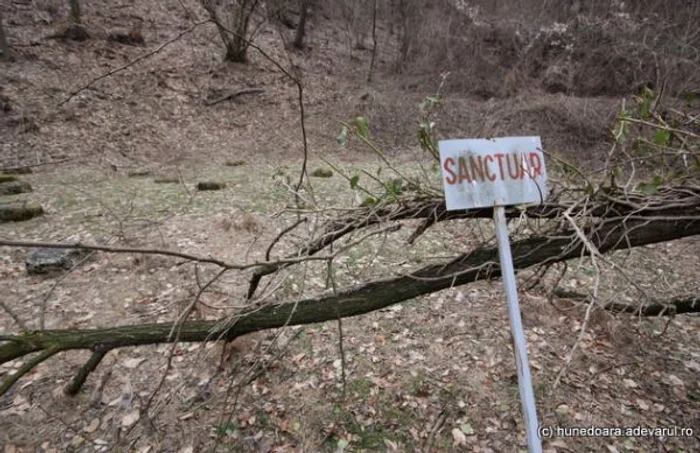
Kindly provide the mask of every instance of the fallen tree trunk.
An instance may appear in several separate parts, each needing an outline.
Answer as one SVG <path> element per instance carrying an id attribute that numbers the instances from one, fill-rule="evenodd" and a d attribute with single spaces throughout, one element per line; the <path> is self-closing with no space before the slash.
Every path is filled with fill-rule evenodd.
<path id="1" fill-rule="evenodd" d="M 674 316 L 678 314 L 696 313 L 700 313 L 700 296 L 684 295 L 682 296 L 676 296 L 666 300 L 654 300 L 643 303 L 635 304 L 616 302 L 606 303 L 603 307 L 607 310 L 613 313 L 625 313 L 632 314 L 644 317 L 669 316 Z M 582 293 L 567 291 L 555 290 L 553 294 L 560 298 L 573 300 L 579 302 L 591 302 L 591 296 Z"/>
<path id="2" fill-rule="evenodd" d="M 678 314 L 695 313 L 700 312 L 700 297 L 690 296 L 685 297 L 676 297 L 666 301 L 657 301 L 653 303 L 641 305 L 624 304 L 618 303 L 609 304 L 606 309 L 616 313 L 628 313 L 646 317 L 665 316 L 673 316 Z"/>
<path id="3" fill-rule="evenodd" d="M 369 313 L 403 301 L 451 287 L 500 276 L 497 247 L 482 247 L 444 263 L 424 267 L 408 275 L 381 279 L 347 287 L 334 294 L 311 298 L 297 302 L 287 302 L 269 306 L 229 319 L 214 321 L 186 321 L 177 326 L 171 323 L 149 324 L 106 328 L 53 330 L 26 332 L 19 335 L 0 335 L 0 364 L 37 352 L 41 353 L 29 361 L 0 386 L 0 395 L 7 391 L 19 378 L 41 362 L 62 351 L 78 349 L 92 350 L 96 358 L 85 365 L 89 369 L 84 375 L 95 368 L 106 352 L 115 348 L 179 341 L 197 342 L 223 339 L 229 341 L 246 334 L 260 330 L 327 321 Z M 700 234 L 700 220 L 685 217 L 680 220 L 659 217 L 647 219 L 613 219 L 605 221 L 586 233 L 588 244 L 584 244 L 577 232 L 566 230 L 555 236 L 528 238 L 512 243 L 515 270 L 521 270 L 536 265 L 565 261 L 587 255 L 592 245 L 601 253 L 673 240 Z M 74 385 L 72 390 L 77 391 L 81 385 Z"/>
<path id="4" fill-rule="evenodd" d="M 618 190 L 600 190 L 585 203 L 570 202 L 566 203 L 548 202 L 523 209 L 515 206 L 507 207 L 505 212 L 508 219 L 519 218 L 524 215 L 531 218 L 546 219 L 558 219 L 567 211 L 570 215 L 601 219 L 630 218 L 657 216 L 686 217 L 695 216 L 700 219 L 700 187 L 692 186 L 663 187 L 656 195 L 631 194 Z M 311 256 L 319 252 L 352 232 L 383 222 L 417 219 L 425 219 L 422 223 L 408 239 L 408 244 L 412 243 L 430 227 L 440 222 L 458 219 L 489 219 L 493 217 L 493 208 L 482 208 L 467 210 L 448 211 L 444 199 L 430 199 L 428 200 L 404 200 L 399 204 L 391 204 L 359 208 L 348 215 L 331 220 L 325 226 L 320 236 L 306 244 L 289 257 Z M 263 277 L 272 274 L 289 265 L 280 263 L 260 267 L 255 270 L 249 284 L 248 299 L 252 298 Z"/>

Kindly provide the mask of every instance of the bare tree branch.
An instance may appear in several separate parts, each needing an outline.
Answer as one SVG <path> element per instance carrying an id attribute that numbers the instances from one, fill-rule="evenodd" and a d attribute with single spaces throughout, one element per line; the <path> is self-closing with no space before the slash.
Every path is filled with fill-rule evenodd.
<path id="1" fill-rule="evenodd" d="M 540 219 L 558 219 L 567 211 L 571 215 L 584 216 L 594 219 L 650 219 L 654 216 L 658 217 L 669 216 L 678 219 L 700 219 L 700 187 L 691 185 L 665 188 L 656 196 L 601 191 L 593 198 L 584 203 L 580 202 L 546 203 L 525 208 L 513 207 L 506 208 L 506 217 L 514 220 L 523 216 Z M 412 243 L 431 226 L 440 222 L 458 219 L 482 219 L 493 218 L 492 209 L 488 208 L 460 211 L 447 211 L 444 199 L 422 200 L 401 199 L 399 203 L 359 208 L 346 215 L 327 222 L 320 236 L 306 244 L 289 257 L 312 256 L 350 233 L 381 222 L 416 219 L 426 219 L 409 238 L 408 243 Z M 256 269 L 249 284 L 248 298 L 252 298 L 262 278 L 288 266 L 284 264 L 275 265 L 269 264 Z"/>
<path id="2" fill-rule="evenodd" d="M 119 327 L 36 331 L 5 338 L 5 343 L 0 345 L 0 364 L 40 351 L 39 356 L 26 364 L 0 386 L 0 396 L 6 391 L 24 374 L 40 363 L 59 352 L 77 349 L 95 350 L 98 346 L 107 349 L 177 341 L 171 334 L 175 325 L 179 330 L 179 341 L 209 341 L 215 338 L 230 341 L 247 333 L 290 325 L 316 323 L 364 314 L 429 293 L 479 280 L 500 277 L 497 247 L 481 247 L 447 262 L 424 267 L 408 275 L 377 280 L 343 288 L 333 294 L 250 309 L 234 317 L 215 321 L 186 321 L 181 324 L 163 323 Z M 644 219 L 628 220 L 618 219 L 607 220 L 585 232 L 590 243 L 601 253 L 667 241 L 700 234 L 700 220 L 675 220 L 670 218 L 662 220 Z M 585 256 L 588 249 L 573 230 L 563 230 L 558 234 L 548 237 L 536 236 L 512 243 L 515 270 L 520 270 L 536 265 L 554 263 Z"/>
<path id="3" fill-rule="evenodd" d="M 68 102 L 77 95 L 90 87 L 99 81 L 103 79 L 125 70 L 139 62 L 161 51 L 171 44 L 177 41 L 187 34 L 192 32 L 198 27 L 209 22 L 209 20 L 206 20 L 195 23 L 189 28 L 179 33 L 179 34 L 168 40 L 155 49 L 142 55 L 119 67 L 113 69 L 93 79 L 86 84 L 72 92 L 62 101 L 57 105 L 62 106 Z"/>

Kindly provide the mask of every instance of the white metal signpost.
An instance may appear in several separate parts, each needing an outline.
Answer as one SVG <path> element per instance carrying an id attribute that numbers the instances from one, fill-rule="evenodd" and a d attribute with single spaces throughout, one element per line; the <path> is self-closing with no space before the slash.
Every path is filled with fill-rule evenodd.
<path id="1" fill-rule="evenodd" d="M 498 243 L 502 277 L 508 302 L 509 315 L 513 337 L 519 388 L 530 453 L 541 453 L 542 449 L 539 436 L 535 402 L 520 311 L 504 206 L 518 204 L 542 203 L 547 195 L 545 162 L 539 137 L 504 137 L 506 138 L 482 139 L 446 140 L 439 142 L 439 147 L 447 210 L 456 210 L 493 207 L 496 236 Z"/>

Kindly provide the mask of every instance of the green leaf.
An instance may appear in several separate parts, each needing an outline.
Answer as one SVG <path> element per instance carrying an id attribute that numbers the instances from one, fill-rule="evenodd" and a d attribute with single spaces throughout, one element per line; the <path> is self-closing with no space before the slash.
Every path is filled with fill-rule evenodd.
<path id="1" fill-rule="evenodd" d="M 421 112 L 423 115 L 427 114 L 429 110 L 439 103 L 439 96 L 437 95 L 429 95 L 419 104 L 419 108 Z"/>
<path id="2" fill-rule="evenodd" d="M 403 182 L 404 181 L 399 178 L 395 178 L 390 181 L 386 183 L 387 192 L 394 195 L 397 195 L 401 193 L 403 188 Z"/>
<path id="3" fill-rule="evenodd" d="M 694 101 L 696 96 L 695 93 L 686 93 L 684 97 L 685 101 L 687 107 L 692 107 L 693 101 Z"/>
<path id="4" fill-rule="evenodd" d="M 567 163 L 563 163 L 562 166 L 562 170 L 565 174 L 569 175 L 573 174 L 577 174 L 577 168 Z"/>
<path id="5" fill-rule="evenodd" d="M 645 87 L 642 91 L 641 99 L 639 103 L 639 111 L 641 118 L 645 119 L 649 117 L 651 112 L 650 111 L 650 107 L 651 103 L 654 98 L 654 92 L 649 87 Z"/>
<path id="6" fill-rule="evenodd" d="M 639 111 L 641 118 L 646 119 L 650 116 L 650 99 L 646 98 L 640 102 L 639 109 Z"/>
<path id="7" fill-rule="evenodd" d="M 475 434 L 474 430 L 470 423 L 464 423 L 460 426 L 460 429 L 465 435 L 470 436 Z"/>
<path id="8" fill-rule="evenodd" d="M 365 207 L 370 206 L 377 204 L 378 200 L 373 196 L 368 196 L 364 198 L 360 205 L 361 207 Z"/>
<path id="9" fill-rule="evenodd" d="M 350 185 L 351 189 L 355 189 L 357 186 L 359 182 L 360 177 L 359 174 L 354 174 L 350 179 Z"/>
<path id="10" fill-rule="evenodd" d="M 367 118 L 362 116 L 354 117 L 354 123 L 357 129 L 357 132 L 359 136 L 365 139 L 369 139 L 369 126 Z"/>
<path id="11" fill-rule="evenodd" d="M 667 146 L 670 144 L 671 134 L 668 130 L 660 129 L 655 132 L 653 140 L 654 144 L 663 146 Z"/>
<path id="12" fill-rule="evenodd" d="M 348 130 L 346 126 L 343 126 L 340 132 L 336 138 L 336 139 L 341 146 L 345 146 L 347 143 L 347 134 Z"/>
<path id="13" fill-rule="evenodd" d="M 614 132 L 615 140 L 621 144 L 625 142 L 629 133 L 629 128 L 630 126 L 627 120 L 621 118 L 618 122 L 615 128 Z"/>
<path id="14" fill-rule="evenodd" d="M 652 183 L 640 183 L 637 185 L 637 189 L 642 193 L 646 195 L 651 195 L 657 193 L 659 188 L 658 186 Z"/>
<path id="15" fill-rule="evenodd" d="M 345 451 L 345 449 L 349 446 L 349 442 L 345 439 L 341 439 L 338 439 L 337 446 L 337 450 L 335 451 L 341 452 Z"/>

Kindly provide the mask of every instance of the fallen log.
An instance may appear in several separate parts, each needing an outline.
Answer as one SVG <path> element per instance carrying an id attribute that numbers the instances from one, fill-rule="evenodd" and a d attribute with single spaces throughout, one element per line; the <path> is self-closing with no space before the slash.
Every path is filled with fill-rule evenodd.
<path id="1" fill-rule="evenodd" d="M 550 202 L 524 208 L 513 206 L 507 207 L 505 211 L 507 219 L 519 218 L 523 216 L 540 219 L 558 219 L 567 211 L 571 216 L 583 216 L 594 219 L 637 218 L 665 216 L 676 217 L 689 217 L 694 216 L 700 219 L 700 187 L 691 185 L 687 186 L 664 187 L 655 195 L 632 194 L 617 190 L 600 190 L 585 203 L 577 202 Z M 459 219 L 489 219 L 493 217 L 493 208 L 453 211 L 448 211 L 443 198 L 422 200 L 403 200 L 398 204 L 391 204 L 359 208 L 348 215 L 328 221 L 320 236 L 310 241 L 289 257 L 311 256 L 321 251 L 350 233 L 379 223 L 413 219 L 425 219 L 422 223 L 408 239 L 408 244 L 412 243 L 430 227 L 440 222 Z M 271 264 L 256 269 L 251 277 L 247 298 L 252 299 L 262 278 L 288 266 L 288 264 Z"/>
<path id="2" fill-rule="evenodd" d="M 682 295 L 663 300 L 659 299 L 636 304 L 630 303 L 613 302 L 604 304 L 603 308 L 613 313 L 622 313 L 631 314 L 644 317 L 673 316 L 680 314 L 700 313 L 700 296 L 688 295 Z M 579 302 L 590 302 L 591 299 L 589 295 L 581 293 L 559 290 L 555 290 L 554 295 L 560 298 L 573 300 Z"/>
<path id="3" fill-rule="evenodd" d="M 216 321 L 185 321 L 180 324 L 162 323 L 103 328 L 30 331 L 15 335 L 0 335 L 0 364 L 34 353 L 39 353 L 0 385 L 0 395 L 4 394 L 19 378 L 40 363 L 60 352 L 78 349 L 93 351 L 93 358 L 82 368 L 83 380 L 109 350 L 122 347 L 181 341 L 196 342 L 222 340 L 229 341 L 246 334 L 267 329 L 321 322 L 364 314 L 423 295 L 475 281 L 500 277 L 497 247 L 480 247 L 447 262 L 426 266 L 408 275 L 380 279 L 340 289 L 334 294 L 326 294 L 296 302 L 285 302 L 242 313 L 235 317 Z M 700 220 L 684 217 L 679 220 L 657 218 L 613 219 L 603 221 L 593 229 L 586 231 L 588 244 L 584 244 L 575 230 L 565 230 L 556 235 L 546 237 L 538 236 L 517 241 L 512 244 L 515 270 L 520 270 L 537 265 L 555 263 L 586 256 L 592 246 L 602 253 L 673 240 L 700 234 Z M 72 392 L 77 392 L 81 385 L 72 385 Z"/>

